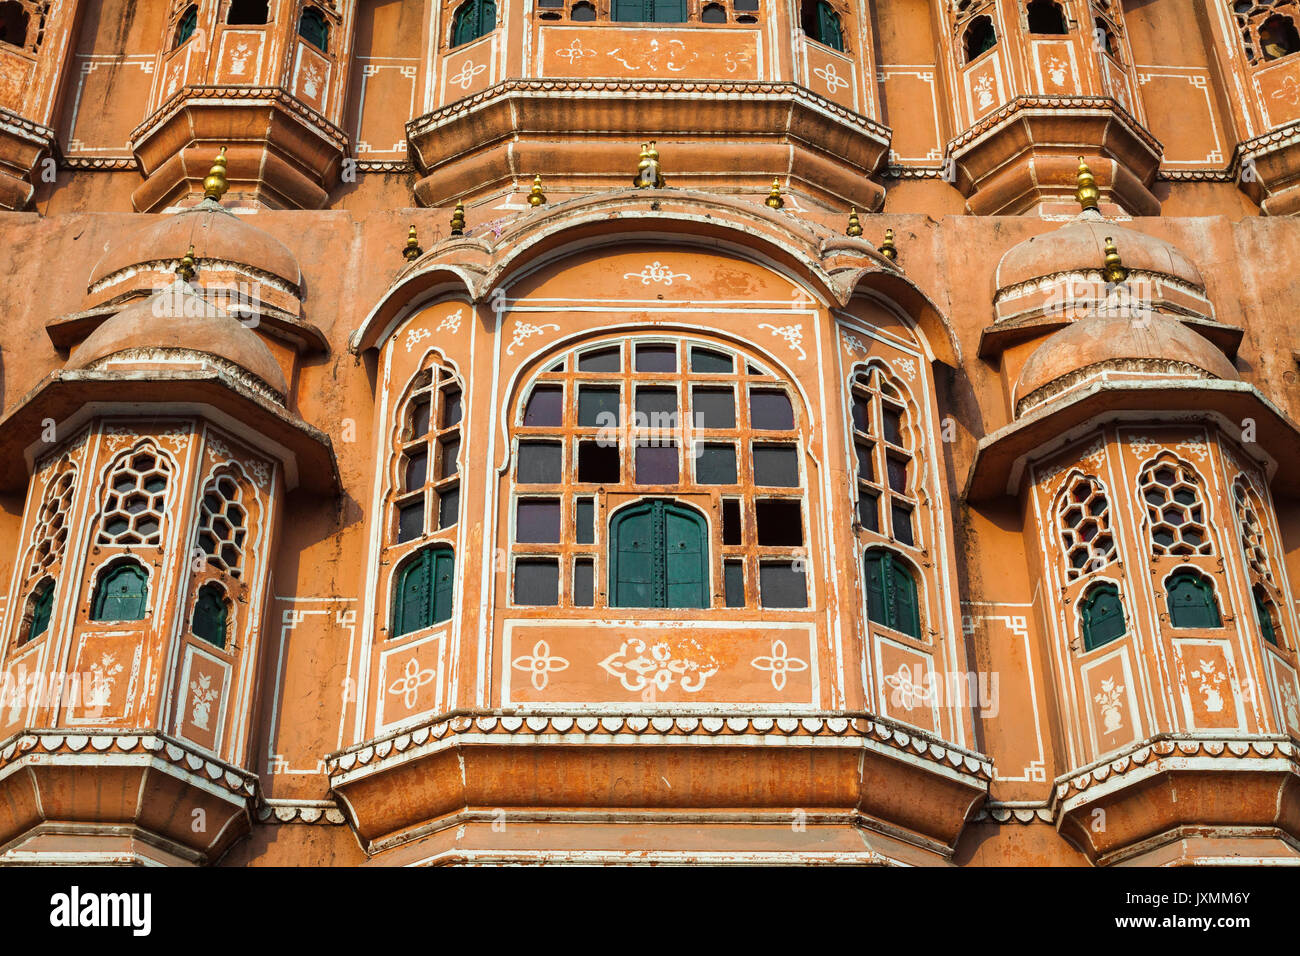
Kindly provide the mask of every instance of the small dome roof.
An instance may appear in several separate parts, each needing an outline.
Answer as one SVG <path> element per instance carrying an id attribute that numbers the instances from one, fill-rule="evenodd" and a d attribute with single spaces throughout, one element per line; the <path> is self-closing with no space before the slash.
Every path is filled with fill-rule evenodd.
<path id="1" fill-rule="evenodd" d="M 69 369 L 85 369 L 108 357 L 135 350 L 199 353 L 236 366 L 252 376 L 282 399 L 288 393 L 288 386 L 281 367 L 260 337 L 229 314 L 208 302 L 183 283 L 178 282 L 153 296 L 133 303 L 104 322 L 71 352 L 65 367 Z M 142 366 L 157 365 L 143 353 L 138 363 Z"/>
<path id="2" fill-rule="evenodd" d="M 1036 391 L 1075 373 L 1096 366 L 1110 365 L 1118 369 L 1141 369 L 1141 362 L 1176 363 L 1180 367 L 1192 366 L 1210 378 L 1235 380 L 1239 377 L 1231 361 L 1213 343 L 1180 322 L 1149 311 L 1121 309 L 1091 314 L 1050 335 L 1029 356 L 1021 370 L 1014 396 L 1016 405 Z"/>
<path id="3" fill-rule="evenodd" d="M 1101 270 L 1105 257 L 1105 238 L 1112 237 L 1125 268 L 1168 276 L 1204 290 L 1205 282 L 1197 267 L 1174 244 L 1105 220 L 1093 210 L 1085 213 L 1059 229 L 1025 240 L 1005 252 L 996 269 L 996 286 L 1000 290 L 1057 273 Z"/>
<path id="4" fill-rule="evenodd" d="M 106 277 L 144 263 L 168 262 L 168 269 L 194 245 L 196 259 L 230 262 L 273 275 L 296 289 L 302 284 L 299 264 L 288 248 L 277 239 L 222 207 L 218 202 L 208 199 L 191 208 L 174 214 L 152 217 L 153 221 L 111 245 L 93 269 L 88 284 L 91 289 Z"/>

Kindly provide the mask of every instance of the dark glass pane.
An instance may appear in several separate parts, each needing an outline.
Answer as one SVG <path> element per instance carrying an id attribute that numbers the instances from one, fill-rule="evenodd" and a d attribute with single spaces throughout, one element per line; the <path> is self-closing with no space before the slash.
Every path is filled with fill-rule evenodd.
<path id="1" fill-rule="evenodd" d="M 1270 605 L 1256 588 L 1253 594 L 1256 616 L 1264 639 L 1275 646 L 1279 646 L 1273 621 Z M 35 636 L 35 625 L 33 624 L 32 632 Z"/>
<path id="2" fill-rule="evenodd" d="M 858 463 L 857 475 L 861 480 L 875 481 L 874 462 L 874 446 L 867 443 L 856 443 L 855 447 Z"/>
<path id="3" fill-rule="evenodd" d="M 758 0 L 734 0 L 733 5 L 733 9 L 737 11 L 747 11 L 751 12 L 758 11 L 759 7 Z"/>
<path id="4" fill-rule="evenodd" d="M 889 455 L 886 460 L 889 484 L 891 490 L 902 493 L 907 491 L 907 481 L 908 461 L 893 455 Z"/>
<path id="5" fill-rule="evenodd" d="M 599 440 L 581 441 L 578 446 L 577 477 L 578 482 L 604 484 L 620 484 L 621 478 L 620 457 L 621 453 L 619 444 L 605 444 Z"/>
<path id="6" fill-rule="evenodd" d="M 789 397 L 785 392 L 778 390 L 768 390 L 750 389 L 750 406 L 751 426 L 756 429 L 769 430 L 790 430 L 794 428 L 793 411 Z"/>
<path id="7" fill-rule="evenodd" d="M 548 427 L 557 427 L 563 424 L 563 385 L 537 385 L 529 397 L 522 422 L 525 426 Z"/>
<path id="8" fill-rule="evenodd" d="M 891 502 L 891 520 L 894 536 L 900 543 L 911 546 L 915 544 L 912 522 L 912 508 L 896 502 Z"/>
<path id="9" fill-rule="evenodd" d="M 427 451 L 421 451 L 409 454 L 407 458 L 403 490 L 410 491 L 422 488 L 427 481 L 428 463 Z"/>
<path id="10" fill-rule="evenodd" d="M 676 347 L 671 345 L 637 345 L 635 355 L 635 367 L 637 372 L 675 372 L 677 368 L 677 354 Z"/>
<path id="11" fill-rule="evenodd" d="M 854 395 L 852 405 L 852 416 L 854 428 L 862 433 L 872 433 L 870 405 L 867 399 Z"/>
<path id="12" fill-rule="evenodd" d="M 697 428 L 724 429 L 735 427 L 735 399 L 732 389 L 705 388 L 697 387 L 692 390 L 692 407 L 693 415 L 692 426 Z"/>
<path id="13" fill-rule="evenodd" d="M 799 499 L 757 499 L 755 504 L 758 544 L 762 546 L 798 546 L 803 544 L 801 508 Z"/>
<path id="14" fill-rule="evenodd" d="M 696 470 L 697 482 L 701 484 L 736 484 L 737 478 L 736 449 L 731 444 L 706 443 L 697 446 L 700 450 L 696 462 Z"/>
<path id="15" fill-rule="evenodd" d="M 575 562 L 573 588 L 573 602 L 575 606 L 589 607 L 594 605 L 594 568 L 592 559 L 580 559 Z"/>
<path id="16" fill-rule="evenodd" d="M 734 368 L 733 360 L 730 355 L 705 348 L 696 347 L 691 349 L 690 356 L 690 368 L 692 372 L 711 374 L 732 372 Z"/>
<path id="17" fill-rule="evenodd" d="M 161 476 L 151 476 L 145 483 L 143 488 L 150 493 L 155 494 L 163 491 L 166 487 L 166 479 Z"/>
<path id="18" fill-rule="evenodd" d="M 521 441 L 519 447 L 519 458 L 517 472 L 517 481 L 526 484 L 551 484 L 560 483 L 562 479 L 562 446 L 555 442 L 527 442 Z"/>
<path id="19" fill-rule="evenodd" d="M 736 499 L 725 499 L 722 503 L 722 540 L 724 545 L 742 545 L 742 531 L 740 502 Z"/>
<path id="20" fill-rule="evenodd" d="M 596 20 L 596 12 L 594 6 L 587 2 L 578 2 L 572 7 L 570 16 L 573 21 L 582 22 L 589 22 Z"/>
<path id="21" fill-rule="evenodd" d="M 793 562 L 773 563 L 764 562 L 760 564 L 759 574 L 760 580 L 760 597 L 762 606 L 766 608 L 807 608 L 807 597 L 806 576 L 801 565 L 797 570 Z"/>
<path id="22" fill-rule="evenodd" d="M 859 521 L 865 529 L 872 532 L 879 533 L 879 509 L 878 494 L 873 490 L 866 488 L 860 488 L 859 493 L 858 511 Z"/>
<path id="23" fill-rule="evenodd" d="M 423 534 L 424 528 L 424 504 L 423 495 L 411 502 L 398 507 L 398 532 L 397 539 L 399 543 L 415 539 Z"/>
<path id="24" fill-rule="evenodd" d="M 583 427 L 615 427 L 620 424 L 619 411 L 620 390 L 616 387 L 604 387 L 580 386 L 578 399 L 579 407 L 579 425 Z"/>
<path id="25" fill-rule="evenodd" d="M 460 446 L 459 438 L 452 438 L 442 441 L 441 446 L 440 479 L 450 477 L 458 472 L 458 458 Z"/>
<path id="26" fill-rule="evenodd" d="M 895 445 L 902 446 L 903 442 L 902 427 L 902 414 L 901 410 L 887 404 L 882 404 L 882 417 L 883 433 L 886 440 Z"/>
<path id="27" fill-rule="evenodd" d="M 677 446 L 655 446 L 637 445 L 635 453 L 635 480 L 637 484 L 650 485 L 678 484 L 680 477 Z"/>
<path id="28" fill-rule="evenodd" d="M 701 12 L 701 22 L 708 23 L 723 23 L 727 22 L 727 16 L 725 8 L 719 4 L 712 3 L 704 6 Z"/>
<path id="29" fill-rule="evenodd" d="M 576 501 L 575 518 L 576 542 L 580 544 L 590 544 L 595 542 L 594 529 L 594 501 L 590 498 L 580 498 Z"/>
<path id="30" fill-rule="evenodd" d="M 460 422 L 463 415 L 461 390 L 458 388 L 444 390 L 443 397 L 443 419 L 442 428 L 452 427 Z"/>
<path id="31" fill-rule="evenodd" d="M 431 410 L 431 403 L 428 396 L 422 396 L 412 404 L 411 413 L 411 428 L 409 437 L 413 439 L 422 437 L 428 434 L 430 428 Z"/>
<path id="32" fill-rule="evenodd" d="M 578 370 L 586 372 L 619 372 L 621 368 L 621 347 L 613 347 L 587 351 L 578 356 Z"/>
<path id="33" fill-rule="evenodd" d="M 769 487 L 799 487 L 799 474 L 797 452 L 795 446 L 761 445 L 755 444 L 752 449 L 755 485 Z"/>
<path id="34" fill-rule="evenodd" d="M 725 561 L 724 566 L 724 586 L 725 602 L 727 607 L 745 607 L 744 577 L 743 561 Z"/>
<path id="35" fill-rule="evenodd" d="M 636 426 L 641 428 L 674 429 L 678 426 L 678 407 L 676 390 L 671 388 L 649 387 L 637 387 L 635 395 Z"/>
<path id="36" fill-rule="evenodd" d="M 516 530 L 516 540 L 525 543 L 556 543 L 560 542 L 561 510 L 559 499 L 532 499 L 524 498 L 517 501 Z"/>
<path id="37" fill-rule="evenodd" d="M 439 495 L 439 530 L 454 526 L 458 520 L 459 498 L 459 487 L 442 490 Z"/>
<path id="38" fill-rule="evenodd" d="M 515 564 L 514 587 L 514 603 L 518 605 L 553 606 L 558 604 L 559 588 L 559 567 L 557 559 L 518 559 Z"/>

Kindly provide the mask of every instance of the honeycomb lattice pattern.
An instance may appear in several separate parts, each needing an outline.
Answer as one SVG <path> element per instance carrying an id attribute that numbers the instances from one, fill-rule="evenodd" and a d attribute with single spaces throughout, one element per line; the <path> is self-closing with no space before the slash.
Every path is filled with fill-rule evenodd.
<path id="1" fill-rule="evenodd" d="M 1204 507 L 1195 472 L 1183 464 L 1173 461 L 1160 461 L 1149 466 L 1143 471 L 1140 482 L 1141 493 L 1147 508 L 1153 552 L 1157 555 L 1207 555 L 1213 553 L 1212 543 L 1205 524 Z"/>
<path id="2" fill-rule="evenodd" d="M 1066 561 L 1066 581 L 1073 581 L 1088 573 L 1100 569 L 1116 559 L 1116 544 L 1109 524 L 1110 520 L 1108 500 L 1100 483 L 1091 477 L 1077 476 L 1065 491 L 1058 507 L 1059 524 Z"/>
<path id="3" fill-rule="evenodd" d="M 98 543 L 113 545 L 160 545 L 169 468 L 165 460 L 151 450 L 139 450 L 123 460 L 110 476 L 109 489 L 101 521 Z"/>
<path id="4" fill-rule="evenodd" d="M 59 560 L 66 544 L 68 533 L 67 525 L 71 511 L 71 502 L 76 476 L 76 468 L 70 462 L 64 461 L 58 467 L 47 485 L 33 535 L 33 547 L 29 575 L 35 575 Z"/>
<path id="5" fill-rule="evenodd" d="M 1287 55 L 1295 51 L 1295 38 L 1293 34 L 1300 14 L 1300 7 L 1295 0 L 1235 0 L 1231 5 L 1241 35 L 1246 56 L 1252 65 L 1258 65 Z"/>
<path id="6" fill-rule="evenodd" d="M 198 546 L 206 556 L 207 563 L 235 577 L 241 574 L 247 528 L 247 510 L 241 503 L 241 490 L 237 481 L 229 475 L 222 475 L 212 480 L 205 490 L 200 507 L 200 528 L 198 536 Z"/>
<path id="7" fill-rule="evenodd" d="M 1263 528 L 1244 486 L 1242 479 L 1238 478 L 1234 485 L 1234 496 L 1241 537 L 1242 548 L 1251 569 L 1260 577 L 1271 582 L 1272 576 L 1268 556 L 1268 548 Z"/>

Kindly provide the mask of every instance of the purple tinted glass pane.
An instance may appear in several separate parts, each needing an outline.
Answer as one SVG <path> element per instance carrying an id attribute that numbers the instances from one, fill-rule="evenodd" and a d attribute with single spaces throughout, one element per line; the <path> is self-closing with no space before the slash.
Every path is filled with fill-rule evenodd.
<path id="1" fill-rule="evenodd" d="M 636 349 L 635 367 L 637 372 L 675 372 L 677 368 L 677 356 L 676 347 L 672 345 L 638 345 Z"/>
<path id="2" fill-rule="evenodd" d="M 525 543 L 558 543 L 560 539 L 561 511 L 559 499 L 520 499 L 517 503 L 516 528 L 516 540 Z"/>
<path id="3" fill-rule="evenodd" d="M 794 428 L 793 409 L 788 395 L 781 390 L 753 389 L 750 393 L 751 424 L 753 428 L 765 430 L 790 430 Z"/>
<path id="4" fill-rule="evenodd" d="M 527 403 L 523 420 L 524 426 L 545 427 L 557 427 L 563 424 L 563 387 L 559 385 L 538 385 L 533 391 Z"/>
<path id="5" fill-rule="evenodd" d="M 676 484 L 679 480 L 678 450 L 675 446 L 643 446 L 636 447 L 636 484 L 657 485 Z"/>
<path id="6" fill-rule="evenodd" d="M 423 534 L 424 516 L 424 508 L 423 497 L 413 502 L 399 507 L 398 512 L 398 543 L 415 539 Z"/>

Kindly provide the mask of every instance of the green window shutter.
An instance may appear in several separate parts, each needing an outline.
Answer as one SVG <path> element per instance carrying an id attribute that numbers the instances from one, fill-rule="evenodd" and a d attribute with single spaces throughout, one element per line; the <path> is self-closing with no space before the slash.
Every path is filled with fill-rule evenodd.
<path id="1" fill-rule="evenodd" d="M 649 18 L 652 22 L 663 23 L 674 23 L 687 22 L 686 0 L 647 0 L 650 14 Z"/>
<path id="2" fill-rule="evenodd" d="M 916 639 L 920 639 L 920 625 L 916 583 L 909 571 L 900 563 L 896 563 L 891 560 L 893 585 L 892 590 L 894 628 Z"/>
<path id="3" fill-rule="evenodd" d="M 843 51 L 843 41 L 839 17 L 829 3 L 824 0 L 819 0 L 816 7 L 817 25 L 817 33 L 816 40 L 839 51 Z"/>
<path id="4" fill-rule="evenodd" d="M 1172 626 L 1176 628 L 1217 628 L 1222 625 L 1214 600 L 1212 584 L 1193 573 L 1177 573 L 1170 579 L 1167 602 L 1168 610 Z"/>
<path id="5" fill-rule="evenodd" d="M 613 0 L 611 14 L 613 20 L 623 22 L 644 22 L 653 17 L 652 5 L 655 0 Z"/>
<path id="6" fill-rule="evenodd" d="M 394 609 L 393 637 L 400 637 L 423 627 L 430 613 L 432 600 L 431 585 L 431 563 L 432 551 L 425 550 L 416 555 L 403 569 L 399 576 Z"/>
<path id="7" fill-rule="evenodd" d="M 495 29 L 496 9 L 493 0 L 468 0 L 458 8 L 454 14 L 451 46 L 455 47 L 468 43 L 485 35 Z"/>
<path id="8" fill-rule="evenodd" d="M 707 527 L 703 517 L 692 509 L 659 500 L 641 502 L 619 513 L 611 525 L 610 604 L 617 607 L 702 608 L 709 606 Z"/>
<path id="9" fill-rule="evenodd" d="M 666 592 L 666 606 L 674 608 L 708 608 L 708 574 L 706 532 L 704 518 L 696 512 L 670 504 L 664 510 L 664 553 Z"/>
<path id="10" fill-rule="evenodd" d="M 1279 644 L 1268 605 L 1257 588 L 1253 592 L 1254 604 L 1257 618 L 1262 635 L 1267 642 L 1275 646 L 1279 646 Z M 33 623 L 33 636 L 35 636 L 35 627 Z"/>
<path id="11" fill-rule="evenodd" d="M 32 604 L 32 617 L 26 640 L 32 640 L 40 636 L 48 629 L 51 617 L 54 593 L 54 587 L 51 581 L 46 580 L 37 587 Z"/>
<path id="12" fill-rule="evenodd" d="M 222 591 L 218 586 L 210 584 L 201 588 L 196 600 L 192 621 L 191 630 L 195 635 L 220 648 L 225 648 L 227 639 L 228 607 Z"/>
<path id="13" fill-rule="evenodd" d="M 654 502 L 645 502 L 624 510 L 617 515 L 611 530 L 612 558 L 610 569 L 611 605 L 621 607 L 655 607 L 656 573 L 654 530 Z"/>
<path id="14" fill-rule="evenodd" d="M 328 41 L 328 26 L 322 13 L 313 7 L 307 7 L 302 12 L 298 27 L 298 32 L 305 40 L 323 51 L 327 51 Z"/>
<path id="15" fill-rule="evenodd" d="M 454 572 L 454 555 L 450 549 L 437 549 L 434 553 L 432 577 L 433 577 L 433 614 L 431 623 L 437 623 L 451 619 L 453 604 Z"/>
<path id="16" fill-rule="evenodd" d="M 1122 605 L 1117 588 L 1108 584 L 1096 585 L 1088 594 L 1081 608 L 1081 619 L 1084 649 L 1091 650 L 1104 645 L 1122 636 L 1126 630 Z"/>
<path id="17" fill-rule="evenodd" d="M 176 42 L 176 47 L 183 44 L 196 32 L 198 15 L 197 6 L 191 5 L 181 16 L 179 23 Z"/>
<path id="18" fill-rule="evenodd" d="M 885 578 L 887 558 L 886 552 L 868 552 L 865 557 L 868 605 L 869 620 L 891 627 L 887 614 Z"/>
<path id="19" fill-rule="evenodd" d="M 121 564 L 107 572 L 100 580 L 92 604 L 92 619 L 98 621 L 131 621 L 144 619 L 147 601 L 147 577 L 143 568 L 133 562 Z"/>

